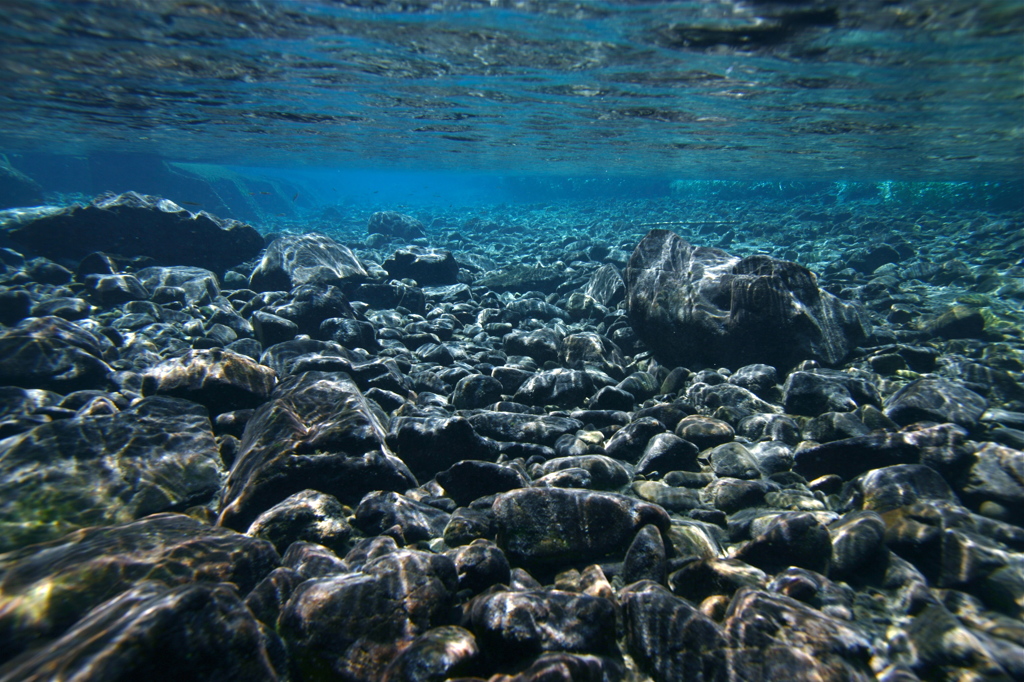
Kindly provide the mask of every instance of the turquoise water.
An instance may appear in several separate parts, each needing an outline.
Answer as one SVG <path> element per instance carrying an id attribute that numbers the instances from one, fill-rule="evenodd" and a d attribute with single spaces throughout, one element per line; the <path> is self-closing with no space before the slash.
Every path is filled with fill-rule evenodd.
<path id="1" fill-rule="evenodd" d="M 241 167 L 245 176 L 261 176 L 261 169 L 305 169 L 291 180 L 313 192 L 345 179 L 356 196 L 364 185 L 382 192 L 400 184 L 408 200 L 502 198 L 508 176 L 634 177 L 620 188 L 636 194 L 635 176 L 656 177 L 661 188 L 676 179 L 860 181 L 898 180 L 1019 181 L 1024 167 L 1024 4 L 1016 0 L 869 2 L 561 2 L 438 0 L 327 2 L 233 0 L 216 2 L 4 0 L 0 32 L 0 150 L 57 189 L 88 192 L 83 177 L 115 177 L 125 157 L 140 167 L 130 176 L 144 184 L 154 161 Z"/>

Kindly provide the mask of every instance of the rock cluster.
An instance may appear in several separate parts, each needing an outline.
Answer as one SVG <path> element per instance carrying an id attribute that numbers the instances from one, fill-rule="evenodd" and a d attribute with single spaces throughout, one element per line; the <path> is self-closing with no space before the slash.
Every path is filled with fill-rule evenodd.
<path id="1" fill-rule="evenodd" d="M 933 680 L 1024 679 L 1024 394 L 1019 331 L 972 341 L 933 329 L 925 314 L 902 319 L 899 293 L 898 250 L 851 252 L 850 270 L 878 275 L 863 283 L 844 269 L 826 268 L 820 280 L 804 267 L 764 255 L 736 257 L 659 230 L 638 238 L 521 237 L 522 252 L 553 251 L 559 260 L 519 260 L 398 213 L 375 213 L 358 242 L 317 233 L 278 235 L 263 252 L 219 250 L 177 263 L 142 251 L 126 254 L 116 230 L 56 253 L 42 247 L 52 230 L 86 230 L 97 218 L 80 206 L 5 228 L 28 253 L 3 250 L 0 287 L 0 680 L 74 679 L 432 680 L 662 682 L 681 680 Z M 118 203 L 146 220 L 220 221 L 183 216 L 159 200 L 134 197 Z"/>

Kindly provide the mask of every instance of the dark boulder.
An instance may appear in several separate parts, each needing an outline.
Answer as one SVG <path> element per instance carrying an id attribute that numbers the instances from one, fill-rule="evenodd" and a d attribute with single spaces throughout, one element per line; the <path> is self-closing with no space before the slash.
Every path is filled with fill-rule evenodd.
<path id="1" fill-rule="evenodd" d="M 790 566 L 805 568 L 823 574 L 827 572 L 832 552 L 832 544 L 829 532 L 812 513 L 801 512 L 786 512 L 775 517 L 766 526 L 763 532 L 741 548 L 736 554 L 735 558 L 761 569 L 770 574 L 776 573 Z"/>
<path id="2" fill-rule="evenodd" d="M 409 468 L 418 479 L 427 480 L 463 459 L 473 459 L 491 461 L 497 459 L 499 452 L 497 444 L 477 434 L 470 421 L 460 416 L 442 417 L 395 417 L 386 441 L 392 450 Z"/>
<path id="3" fill-rule="evenodd" d="M 504 464 L 468 459 L 462 459 L 447 469 L 437 474 L 436 480 L 444 489 L 446 494 L 462 507 L 479 498 L 528 486 L 530 482 L 517 468 Z"/>
<path id="4" fill-rule="evenodd" d="M 509 412 L 489 411 L 472 415 L 468 419 L 474 430 L 482 436 L 499 441 L 509 441 L 551 446 L 564 434 L 575 432 L 583 427 L 583 423 L 575 419 L 555 416 L 526 414 Z"/>
<path id="5" fill-rule="evenodd" d="M 323 545 L 336 552 L 347 550 L 347 542 L 353 531 L 345 517 L 345 510 L 335 497 L 312 490 L 304 490 L 289 497 L 261 514 L 248 528 L 246 535 L 265 539 L 273 543 L 279 553 L 284 553 L 293 542 L 302 541 Z"/>
<path id="6" fill-rule="evenodd" d="M 793 414 L 816 416 L 826 412 L 849 412 L 864 404 L 880 405 L 880 399 L 876 388 L 868 381 L 843 372 L 830 370 L 817 370 L 815 371 L 797 371 L 789 374 L 783 387 L 783 403 L 786 411 Z"/>
<path id="7" fill-rule="evenodd" d="M 584 293 L 602 306 L 611 307 L 615 306 L 625 298 L 625 286 L 621 274 L 614 265 L 608 263 L 603 265 L 594 272 L 584 289 Z"/>
<path id="8" fill-rule="evenodd" d="M 453 406 L 459 410 L 480 408 L 500 402 L 504 388 L 500 381 L 491 376 L 473 374 L 460 379 L 454 389 L 451 400 Z"/>
<path id="9" fill-rule="evenodd" d="M 300 334 L 319 335 L 323 324 L 327 319 L 338 318 L 353 319 L 355 315 L 348 301 L 341 290 L 335 286 L 317 283 L 300 285 L 291 290 L 283 301 L 266 307 L 264 311 L 287 319 L 295 323 Z"/>
<path id="10" fill-rule="evenodd" d="M 668 366 L 702 364 L 736 366 L 759 362 L 786 369 L 808 358 L 833 365 L 844 359 L 852 347 L 864 340 L 870 332 L 859 310 L 818 288 L 815 276 L 801 265 L 759 254 L 740 259 L 716 248 L 694 247 L 669 230 L 652 230 L 637 246 L 624 273 L 628 314 L 634 330 L 659 360 Z"/>
<path id="11" fill-rule="evenodd" d="M 204 211 L 193 214 L 169 200 L 129 192 L 119 195 L 103 195 L 87 205 L 75 204 L 58 210 L 42 207 L 34 213 L 23 212 L 14 220 L 0 221 L 11 240 L 34 252 L 55 260 L 80 261 L 93 252 L 104 252 L 126 257 L 145 257 L 157 264 L 173 266 L 194 266 L 218 272 L 257 256 L 263 245 L 263 239 L 255 229 L 237 221 L 220 219 Z"/>
<path id="12" fill-rule="evenodd" d="M 915 381 L 903 387 L 885 401 L 885 415 L 900 425 L 905 425 L 920 421 L 953 422 L 972 430 L 988 406 L 987 400 L 958 382 L 938 377 L 926 377 Z"/>
<path id="13" fill-rule="evenodd" d="M 356 508 L 353 524 L 367 536 L 388 535 L 393 537 L 402 544 L 409 544 L 441 537 L 449 520 L 449 514 L 443 510 L 394 492 L 375 491 L 365 496 Z"/>
<path id="14" fill-rule="evenodd" d="M 576 653 L 611 654 L 615 652 L 615 609 L 611 601 L 604 598 L 552 589 L 522 591 L 498 591 L 476 597 L 468 606 L 470 625 L 482 649 L 496 659 L 503 662 L 518 662 L 543 652 L 556 651 Z"/>
<path id="15" fill-rule="evenodd" d="M 739 680 L 813 679 L 823 682 L 873 682 L 876 678 L 870 667 L 872 652 L 871 639 L 853 623 L 833 618 L 810 606 L 789 597 L 744 587 L 733 599 L 723 628 L 730 651 L 730 671 Z"/>
<path id="16" fill-rule="evenodd" d="M 564 366 L 571 369 L 582 370 L 592 369 L 607 373 L 611 377 L 617 379 L 624 378 L 624 368 L 626 364 L 621 351 L 616 344 L 606 337 L 593 332 L 581 332 L 564 337 L 558 347 L 558 360 Z"/>
<path id="17" fill-rule="evenodd" d="M 604 490 L 618 490 L 629 484 L 633 476 L 632 468 L 608 456 L 593 454 L 580 455 L 554 458 L 537 465 L 535 470 L 531 469 L 534 475 L 539 477 L 571 469 L 579 469 L 585 471 L 589 474 L 590 485 L 595 489 Z"/>
<path id="18" fill-rule="evenodd" d="M 416 246 L 409 246 L 398 250 L 382 264 L 389 276 L 398 279 L 413 279 L 418 285 L 432 286 L 453 284 L 457 283 L 459 266 L 451 252 L 447 250 Z"/>
<path id="19" fill-rule="evenodd" d="M 250 288 L 256 291 L 289 291 L 298 286 L 306 284 L 326 285 L 366 279 L 369 275 L 352 250 L 319 233 L 307 233 L 299 235 L 285 235 L 277 238 L 268 246 L 257 266 L 250 276 Z"/>
<path id="20" fill-rule="evenodd" d="M 830 474 L 839 475 L 847 480 L 870 470 L 899 464 L 926 463 L 948 463 L 959 469 L 969 456 L 969 447 L 966 443 L 967 434 L 957 426 L 947 424 L 893 433 L 889 432 L 873 433 L 842 439 L 798 449 L 795 454 L 794 470 L 809 480 Z"/>
<path id="21" fill-rule="evenodd" d="M 44 388 L 64 393 L 81 389 L 104 388 L 107 375 L 113 370 L 103 361 L 106 340 L 67 320 L 53 316 L 40 318 L 27 318 L 16 326 L 0 334 L 0 385 L 9 385 L 27 388 Z"/>
<path id="22" fill-rule="evenodd" d="M 511 581 L 511 569 L 507 559 L 499 547 L 489 540 L 478 539 L 449 553 L 458 571 L 460 590 L 468 590 L 473 594 L 477 594 L 494 585 L 507 584 Z"/>
<path id="23" fill-rule="evenodd" d="M 417 485 L 415 479 L 401 460 L 391 454 L 385 445 L 385 416 L 377 405 L 366 399 L 351 378 L 341 373 L 306 372 L 286 379 L 279 384 L 268 401 L 258 408 L 246 425 L 239 451 L 222 491 L 220 524 L 244 530 L 261 513 L 295 493 L 311 488 L 336 497 L 344 504 L 355 504 L 368 492 L 376 490 L 404 490 Z"/>
<path id="24" fill-rule="evenodd" d="M 727 679 L 725 639 L 717 625 L 686 600 L 673 595 L 668 589 L 652 581 L 641 581 L 627 587 L 619 595 L 622 604 L 626 646 L 639 667 L 659 682 L 678 680 L 693 680 L 705 682 L 723 682 Z"/>
<path id="25" fill-rule="evenodd" d="M 593 382 L 586 372 L 561 368 L 557 368 L 535 374 L 522 384 L 516 392 L 513 400 L 522 404 L 538 406 L 553 405 L 564 408 L 580 407 L 593 390 Z"/>
<path id="26" fill-rule="evenodd" d="M 498 528 L 498 542 L 514 565 L 553 567 L 588 563 L 612 555 L 624 556 L 637 531 L 647 524 L 653 524 L 663 530 L 668 531 L 669 517 L 660 507 L 625 496 L 609 493 L 557 488 L 526 488 L 498 495 L 492 506 Z"/>
<path id="27" fill-rule="evenodd" d="M 384 671 L 415 638 L 448 621 L 457 585 L 457 573 L 453 562 L 446 556 L 410 550 L 396 550 L 368 561 L 358 572 L 335 575 L 309 580 L 298 586 L 281 613 L 277 628 L 290 647 L 293 679 L 319 679 L 334 677 L 355 682 L 380 682 Z"/>
<path id="28" fill-rule="evenodd" d="M 452 624 L 433 628 L 418 636 L 389 663 L 380 678 L 380 682 L 429 682 L 452 679 L 473 668 L 477 662 L 480 652 L 473 634 L 464 628 Z"/>
<path id="29" fill-rule="evenodd" d="M 166 267 L 155 266 L 142 269 L 135 273 L 139 281 L 151 292 L 156 292 L 164 288 L 181 289 L 184 295 L 184 302 L 196 305 L 206 305 L 218 298 L 221 294 L 216 274 L 203 268 L 182 266 Z"/>

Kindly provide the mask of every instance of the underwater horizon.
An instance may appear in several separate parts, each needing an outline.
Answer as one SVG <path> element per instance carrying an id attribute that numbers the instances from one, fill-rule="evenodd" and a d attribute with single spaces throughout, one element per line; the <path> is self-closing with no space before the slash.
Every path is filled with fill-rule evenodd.
<path id="1" fill-rule="evenodd" d="M 0 682 L 226 682 L 1007 682 L 1024 679 L 1024 1 L 1011 0 L 0 0 Z"/>

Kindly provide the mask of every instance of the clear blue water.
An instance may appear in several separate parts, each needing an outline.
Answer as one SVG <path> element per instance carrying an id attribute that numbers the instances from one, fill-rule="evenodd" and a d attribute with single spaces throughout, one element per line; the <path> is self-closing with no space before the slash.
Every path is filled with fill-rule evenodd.
<path id="1" fill-rule="evenodd" d="M 662 187 L 674 179 L 1019 181 L 1024 171 L 1024 6 L 1019 0 L 882 1 L 612 2 L 429 0 L 294 1 L 290 0 L 98 0 L 94 1 L 2 0 L 0 27 L 0 150 L 59 189 L 86 191 L 113 184 L 118 173 L 137 164 L 132 176 L 144 185 L 153 160 L 236 166 L 257 177 L 263 168 L 305 170 L 292 178 L 311 192 L 342 178 L 354 196 L 362 185 L 416 199 L 472 200 L 480 191 L 500 200 L 509 176 L 633 178 L 621 188 L 636 193 L 636 177 L 657 178 Z"/>

